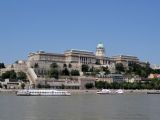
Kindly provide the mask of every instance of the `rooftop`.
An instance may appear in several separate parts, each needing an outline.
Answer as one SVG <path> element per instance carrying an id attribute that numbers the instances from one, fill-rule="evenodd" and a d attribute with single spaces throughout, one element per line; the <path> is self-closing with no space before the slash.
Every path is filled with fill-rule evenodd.
<path id="1" fill-rule="evenodd" d="M 104 44 L 103 43 L 99 43 L 97 46 L 97 48 L 101 48 L 104 49 Z"/>
<path id="2" fill-rule="evenodd" d="M 94 52 L 85 50 L 72 49 L 65 51 L 65 53 L 70 52 L 82 53 L 93 54 L 94 54 Z"/>

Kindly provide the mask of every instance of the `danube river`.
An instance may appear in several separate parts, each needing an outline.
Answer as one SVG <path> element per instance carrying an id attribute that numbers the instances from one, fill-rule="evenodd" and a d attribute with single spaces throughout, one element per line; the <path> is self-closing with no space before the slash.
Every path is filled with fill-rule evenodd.
<path id="1" fill-rule="evenodd" d="M 67 97 L 23 97 L 12 95 L 4 95 L 0 94 L 0 120 L 160 120 L 160 95 L 135 94 L 121 95 L 98 95 L 94 94 L 74 95 Z"/>

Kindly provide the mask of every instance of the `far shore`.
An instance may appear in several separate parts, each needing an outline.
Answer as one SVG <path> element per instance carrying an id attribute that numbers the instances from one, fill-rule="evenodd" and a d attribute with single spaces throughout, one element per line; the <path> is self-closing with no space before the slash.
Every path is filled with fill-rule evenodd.
<path id="1" fill-rule="evenodd" d="M 143 94 L 149 92 L 160 92 L 160 90 L 124 90 L 124 94 L 133 94 L 131 93 L 139 94 Z M 102 91 L 100 90 L 66 90 L 72 93 L 73 94 L 95 94 L 99 91 Z M 111 91 L 115 91 L 118 89 L 111 89 Z"/>
<path id="2" fill-rule="evenodd" d="M 99 91 L 102 91 L 97 89 L 95 90 L 81 90 L 67 89 L 62 89 L 67 91 L 68 91 L 72 94 L 95 94 Z M 135 93 L 139 94 L 144 93 L 142 94 L 149 92 L 160 92 L 160 90 L 124 90 L 125 95 L 126 94 L 130 94 Z M 3 93 L 10 94 L 14 94 L 20 89 L 0 89 L 0 94 Z M 116 89 L 111 89 L 112 91 L 116 91 Z M 61 90 L 61 89 L 57 89 L 60 90 Z"/>

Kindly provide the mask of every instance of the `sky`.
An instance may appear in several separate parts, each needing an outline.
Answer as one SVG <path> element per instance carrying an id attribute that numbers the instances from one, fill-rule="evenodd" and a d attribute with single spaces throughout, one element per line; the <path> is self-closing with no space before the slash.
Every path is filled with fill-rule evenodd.
<path id="1" fill-rule="evenodd" d="M 26 60 L 30 52 L 34 52 L 39 50 L 43 50 L 47 52 L 62 53 L 66 50 L 70 49 L 74 49 L 87 50 L 95 52 L 97 44 L 102 41 L 106 49 L 106 56 L 110 57 L 116 55 L 122 54 L 127 55 L 133 55 L 138 57 L 142 61 L 148 61 L 152 64 L 160 65 L 160 46 L 160 0 L 1 0 L 0 3 L 0 62 L 3 62 L 7 64 L 13 63 L 17 60 Z"/>

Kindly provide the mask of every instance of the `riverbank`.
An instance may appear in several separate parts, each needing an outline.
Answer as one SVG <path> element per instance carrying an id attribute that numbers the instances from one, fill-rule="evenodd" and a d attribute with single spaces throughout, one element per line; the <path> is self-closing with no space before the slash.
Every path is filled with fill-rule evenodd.
<path id="1" fill-rule="evenodd" d="M 152 93 L 156 92 L 154 93 L 159 92 L 160 92 L 160 90 L 123 90 L 124 92 L 124 94 L 147 94 L 147 92 L 154 92 Z M 97 94 L 98 91 L 102 91 L 100 90 L 66 90 L 68 91 L 72 94 Z M 117 91 L 115 90 L 110 90 L 113 91 Z"/>
<path id="2" fill-rule="evenodd" d="M 70 90 L 68 89 L 66 90 L 72 94 L 95 94 L 99 91 L 102 91 L 100 90 Z M 132 93 L 139 94 L 145 94 L 146 93 L 147 95 L 147 92 L 160 92 L 160 90 L 124 90 L 124 93 L 127 94 L 134 94 Z M 17 89 L 0 89 L 0 93 L 5 94 L 5 93 L 8 94 L 17 94 L 15 93 L 19 90 Z M 113 91 L 117 91 L 115 90 L 110 90 Z"/>

